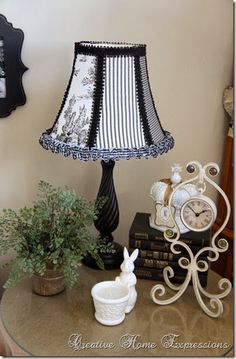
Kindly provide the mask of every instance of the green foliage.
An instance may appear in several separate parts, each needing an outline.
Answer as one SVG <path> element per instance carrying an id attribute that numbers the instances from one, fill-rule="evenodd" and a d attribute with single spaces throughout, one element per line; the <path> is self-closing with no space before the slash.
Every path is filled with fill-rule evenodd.
<path id="1" fill-rule="evenodd" d="M 18 211 L 10 209 L 4 209 L 1 217 L 0 215 L 0 255 L 4 255 L 11 247 L 16 251 L 16 257 L 12 262 L 12 268 L 9 279 L 3 287 L 9 287 L 25 276 L 30 276 L 34 273 L 44 274 L 45 270 L 48 265 L 53 265 L 55 269 L 60 270 L 64 273 L 67 286 L 72 287 L 76 282 L 78 275 L 78 268 L 81 264 L 83 257 L 89 254 L 95 259 L 100 268 L 105 268 L 98 252 L 113 251 L 112 246 L 109 247 L 98 238 L 94 238 L 89 229 L 97 215 L 99 209 L 104 203 L 104 199 L 98 203 L 90 202 L 77 195 L 75 191 L 67 188 L 55 188 L 47 182 L 40 181 L 38 185 L 38 197 L 31 208 L 24 207 Z"/>

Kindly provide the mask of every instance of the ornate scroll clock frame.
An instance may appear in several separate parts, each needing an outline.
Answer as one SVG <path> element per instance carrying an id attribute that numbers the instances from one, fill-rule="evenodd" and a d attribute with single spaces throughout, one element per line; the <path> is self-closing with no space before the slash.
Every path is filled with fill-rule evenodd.
<path id="1" fill-rule="evenodd" d="M 200 283 L 198 273 L 207 271 L 209 267 L 209 262 L 217 261 L 221 252 L 227 251 L 228 247 L 228 242 L 222 238 L 217 241 L 215 240 L 225 227 L 229 219 L 231 210 L 229 200 L 224 192 L 209 176 L 213 177 L 217 176 L 220 170 L 216 163 L 208 163 L 203 166 L 198 161 L 192 161 L 187 164 L 186 168 L 188 173 L 192 174 L 197 173 L 195 177 L 185 181 L 176 186 L 170 196 L 168 205 L 170 215 L 175 225 L 173 229 L 168 229 L 164 232 L 164 236 L 167 241 L 171 243 L 171 251 L 175 254 L 181 254 L 181 250 L 176 251 L 175 246 L 178 245 L 187 251 L 189 258 L 183 256 L 179 258 L 178 262 L 180 267 L 187 270 L 186 278 L 181 285 L 175 285 L 169 280 L 175 276 L 173 269 L 170 266 L 164 267 L 163 274 L 166 285 L 176 293 L 170 299 L 160 299 L 166 292 L 166 287 L 162 284 L 157 284 L 151 290 L 150 294 L 152 299 L 156 304 L 163 305 L 167 305 L 172 303 L 179 299 L 188 287 L 190 280 L 192 280 L 193 287 L 195 295 L 200 306 L 205 313 L 211 317 L 216 318 L 220 316 L 223 312 L 223 306 L 221 299 L 225 297 L 230 293 L 232 285 L 228 279 L 224 278 L 220 279 L 218 283 L 218 287 L 221 292 L 218 294 L 212 294 L 203 289 Z M 171 210 L 172 200 L 175 192 L 188 183 L 194 183 L 200 194 L 195 199 L 194 197 L 184 203 L 181 209 L 181 219 L 190 230 L 197 231 L 204 231 L 210 227 L 215 220 L 217 212 L 214 202 L 204 194 L 208 184 L 212 185 L 221 195 L 225 202 L 227 211 L 225 219 L 222 225 L 214 234 L 211 239 L 210 245 L 202 248 L 194 255 L 190 247 L 185 243 L 180 240 L 180 230 L 174 217 Z M 204 252 L 210 252 L 206 260 L 199 259 Z M 203 300 L 203 296 L 210 300 L 208 307 Z M 202 218 L 198 220 L 200 214 Z"/>
<path id="2" fill-rule="evenodd" d="M 0 118 L 3 118 L 9 116 L 13 110 L 17 109 L 17 106 L 24 105 L 26 101 L 26 97 L 22 83 L 22 77 L 24 73 L 28 68 L 24 65 L 21 59 L 21 50 L 24 38 L 24 34 L 22 30 L 13 27 L 12 24 L 7 21 L 6 17 L 0 14 Z"/>

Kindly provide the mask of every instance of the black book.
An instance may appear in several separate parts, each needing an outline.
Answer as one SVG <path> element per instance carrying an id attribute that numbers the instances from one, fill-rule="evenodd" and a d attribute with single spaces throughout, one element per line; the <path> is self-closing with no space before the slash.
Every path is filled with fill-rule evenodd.
<path id="1" fill-rule="evenodd" d="M 148 279 L 158 281 L 164 281 L 163 274 L 163 269 L 147 268 L 139 267 L 135 267 L 134 272 L 137 278 L 142 279 Z M 176 283 L 181 284 L 183 283 L 186 277 L 186 271 L 182 272 L 175 271 L 175 273 L 174 277 L 170 278 L 171 283 Z M 204 288 L 207 284 L 207 272 L 204 272 L 204 275 L 203 273 L 199 274 L 199 281 Z M 190 281 L 190 285 L 192 285 L 192 281 Z"/>
<path id="2" fill-rule="evenodd" d="M 153 241 L 169 243 L 164 237 L 164 233 L 149 226 L 149 220 L 150 214 L 146 213 L 136 213 L 135 217 L 131 226 L 129 233 L 129 237 L 130 239 L 146 241 Z M 201 247 L 208 246 L 210 241 L 211 235 L 211 230 L 209 229 L 203 232 L 197 232 L 191 231 L 180 235 L 180 240 L 187 244 Z M 148 249 L 150 248 L 145 248 Z"/>
<path id="3" fill-rule="evenodd" d="M 158 252 L 171 253 L 170 246 L 172 244 L 165 240 L 160 241 L 138 240 L 137 240 L 133 238 L 129 238 L 129 246 L 131 250 L 137 248 L 141 250 L 148 252 L 154 252 L 152 251 Z M 196 254 L 201 248 L 202 250 L 202 246 L 198 246 L 192 245 L 190 243 L 190 247 L 193 253 Z M 176 244 L 174 248 L 177 250 L 181 251 L 181 253 L 186 253 L 185 249 L 180 245 Z M 207 256 L 207 251 L 206 253 L 205 251 L 203 256 Z"/>
<path id="4" fill-rule="evenodd" d="M 146 259 L 150 259 L 163 260 L 169 261 L 178 260 L 178 257 L 179 259 L 181 255 L 177 254 L 173 254 L 172 252 L 168 252 L 156 251 L 146 250 L 140 249 L 139 252 L 138 257 Z M 134 249 L 130 248 L 130 250 L 132 253 Z"/>
<path id="5" fill-rule="evenodd" d="M 178 260 L 173 261 L 165 260 L 154 259 L 146 258 L 142 258 L 138 257 L 135 261 L 134 263 L 136 267 L 145 267 L 159 269 L 163 269 L 167 266 L 169 266 L 173 268 L 173 269 L 177 269 L 179 271 L 186 271 L 186 270 L 180 267 L 178 261 Z M 208 261 L 204 258 L 201 258 L 200 256 L 199 260 L 201 260 Z"/>

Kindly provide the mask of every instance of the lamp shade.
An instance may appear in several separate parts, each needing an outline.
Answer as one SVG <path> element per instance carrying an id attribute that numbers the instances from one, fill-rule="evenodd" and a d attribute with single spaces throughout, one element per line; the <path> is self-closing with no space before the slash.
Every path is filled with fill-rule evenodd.
<path id="1" fill-rule="evenodd" d="M 146 45 L 119 43 L 91 42 L 80 42 L 75 44 L 75 51 L 72 71 L 60 110 L 52 128 L 43 133 L 40 139 L 40 143 L 45 149 L 81 160 L 94 160 L 101 159 L 105 161 L 123 159 L 147 157 L 151 156 L 155 157 L 166 152 L 173 147 L 174 141 L 170 133 L 162 128 L 154 103 L 150 87 L 147 69 L 146 52 Z"/>

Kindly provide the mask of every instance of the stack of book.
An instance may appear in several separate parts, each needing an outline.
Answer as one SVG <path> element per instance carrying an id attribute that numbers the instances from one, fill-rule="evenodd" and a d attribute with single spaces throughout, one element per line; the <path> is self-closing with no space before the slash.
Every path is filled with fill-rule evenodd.
<path id="1" fill-rule="evenodd" d="M 167 265 L 173 268 L 175 274 L 171 281 L 174 283 L 182 283 L 186 277 L 187 271 L 179 266 L 178 259 L 183 256 L 189 258 L 188 254 L 181 245 L 176 245 L 175 249 L 181 251 L 181 254 L 173 254 L 170 249 L 171 243 L 164 238 L 163 232 L 154 229 L 149 226 L 149 220 L 150 214 L 146 213 L 136 213 L 135 217 L 131 226 L 129 233 L 129 248 L 131 252 L 138 247 L 139 251 L 139 255 L 135 262 L 135 268 L 134 272 L 138 278 L 153 279 L 151 280 L 163 281 L 163 270 Z M 181 235 L 179 240 L 187 244 L 195 255 L 203 247 L 209 246 L 211 235 L 210 229 L 204 232 L 195 232 L 191 231 Z M 199 274 L 199 279 L 202 286 L 207 286 L 207 271 Z M 207 261 L 208 252 L 204 252 L 200 258 Z"/>

